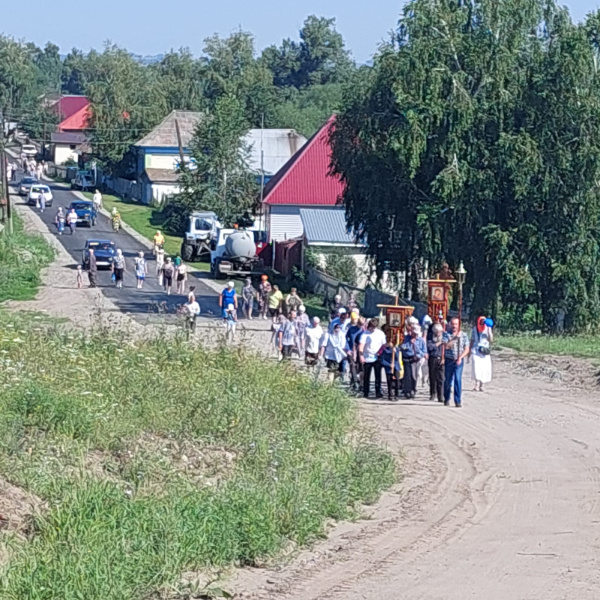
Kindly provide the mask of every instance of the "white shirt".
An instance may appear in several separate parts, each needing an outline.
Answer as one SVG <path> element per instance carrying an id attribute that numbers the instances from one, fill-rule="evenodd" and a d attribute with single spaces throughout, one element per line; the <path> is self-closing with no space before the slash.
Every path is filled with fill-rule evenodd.
<path id="1" fill-rule="evenodd" d="M 384 332 L 380 329 L 376 329 L 372 332 L 366 330 L 361 336 L 359 340 L 359 344 L 364 344 L 363 355 L 365 362 L 370 363 L 375 362 L 377 359 L 379 351 L 387 342 Z"/>
<path id="2" fill-rule="evenodd" d="M 323 331 L 322 326 L 318 325 L 315 327 L 308 327 L 305 332 L 306 346 L 306 352 L 313 354 L 317 354 L 319 350 L 321 338 L 323 337 Z"/>
<path id="3" fill-rule="evenodd" d="M 99 206 L 100 206 L 102 199 L 102 195 L 99 193 L 95 193 L 93 196 L 93 201 L 94 205 Z"/>
<path id="4" fill-rule="evenodd" d="M 200 307 L 198 303 L 199 302 L 194 301 L 192 302 L 187 304 L 187 309 L 190 315 L 192 316 L 196 316 L 200 314 Z"/>
<path id="5" fill-rule="evenodd" d="M 347 354 L 345 350 L 346 342 L 345 335 L 341 330 L 337 333 L 326 333 L 321 342 L 321 347 L 325 347 L 324 356 L 327 360 L 331 360 L 336 362 L 340 362 L 345 358 Z"/>

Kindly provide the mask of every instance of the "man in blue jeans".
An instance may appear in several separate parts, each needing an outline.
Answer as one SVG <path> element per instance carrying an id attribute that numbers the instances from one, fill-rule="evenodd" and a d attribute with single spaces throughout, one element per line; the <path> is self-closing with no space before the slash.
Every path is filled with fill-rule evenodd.
<path id="1" fill-rule="evenodd" d="M 443 339 L 445 350 L 444 361 L 445 359 L 444 403 L 447 407 L 449 405 L 452 386 L 454 387 L 454 402 L 456 407 L 461 407 L 462 379 L 464 360 L 469 353 L 469 341 L 467 335 L 461 331 L 459 318 L 453 318 L 450 323 L 451 333 L 444 333 Z"/>

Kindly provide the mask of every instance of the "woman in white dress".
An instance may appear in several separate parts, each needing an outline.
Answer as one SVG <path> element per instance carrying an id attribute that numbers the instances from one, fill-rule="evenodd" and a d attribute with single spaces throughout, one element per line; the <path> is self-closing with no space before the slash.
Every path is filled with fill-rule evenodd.
<path id="1" fill-rule="evenodd" d="M 493 341 L 492 321 L 481 315 L 477 321 L 477 325 L 473 328 L 471 338 L 472 370 L 472 378 L 474 382 L 474 391 L 483 391 L 483 384 L 491 382 L 492 376 L 491 344 Z"/>

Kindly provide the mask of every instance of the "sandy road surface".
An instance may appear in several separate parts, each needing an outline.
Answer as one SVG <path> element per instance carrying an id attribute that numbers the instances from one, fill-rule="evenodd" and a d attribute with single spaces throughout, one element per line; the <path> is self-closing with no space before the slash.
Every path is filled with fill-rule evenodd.
<path id="1" fill-rule="evenodd" d="M 386 495 L 367 520 L 337 526 L 327 540 L 279 571 L 254 570 L 241 572 L 233 586 L 246 599 L 281 598 L 299 600 L 325 599 L 362 600 L 462 600 L 466 599 L 507 600 L 599 599 L 600 593 L 600 391 L 569 393 L 563 384 L 509 375 L 510 365 L 504 362 L 489 393 L 467 393 L 461 411 L 424 400 L 407 401 L 398 405 L 363 403 L 363 412 L 393 450 L 404 453 L 407 476 L 395 492 Z"/>

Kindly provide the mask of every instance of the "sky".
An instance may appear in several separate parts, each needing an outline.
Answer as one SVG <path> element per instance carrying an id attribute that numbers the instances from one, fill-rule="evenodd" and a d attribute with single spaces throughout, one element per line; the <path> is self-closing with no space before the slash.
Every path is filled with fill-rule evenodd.
<path id="1" fill-rule="evenodd" d="M 93 3 L 68 0 L 30 0 L 25 14 L 21 3 L 0 0 L 0 32 L 44 47 L 49 40 L 58 45 L 65 55 L 73 46 L 86 51 L 92 48 L 100 49 L 107 40 L 124 47 L 134 54 L 153 55 L 188 46 L 196 56 L 202 52 L 204 38 L 216 33 L 223 37 L 240 28 L 254 34 L 258 51 L 287 37 L 296 39 L 305 18 L 311 14 L 336 18 L 336 25 L 356 61 L 360 63 L 368 61 L 396 24 L 403 4 L 402 0 L 198 0 L 102 0 Z M 581 20 L 587 12 L 600 8 L 600 0 L 572 0 L 567 3 L 575 20 Z"/>

